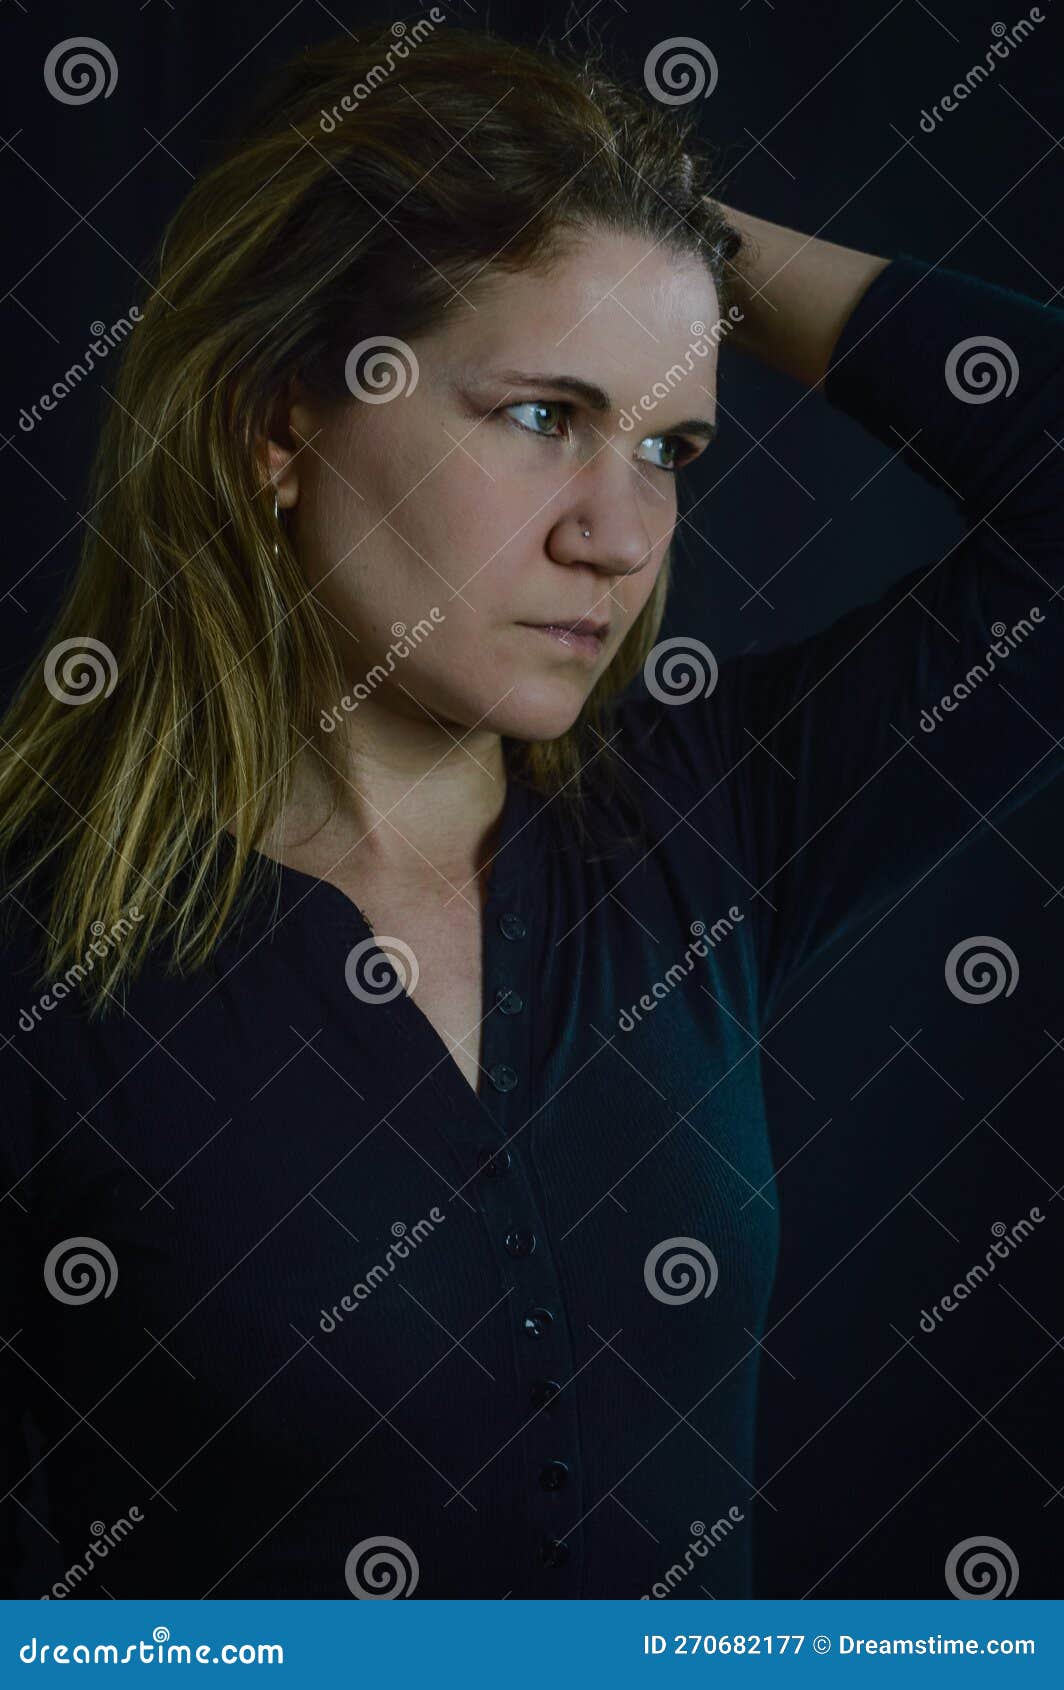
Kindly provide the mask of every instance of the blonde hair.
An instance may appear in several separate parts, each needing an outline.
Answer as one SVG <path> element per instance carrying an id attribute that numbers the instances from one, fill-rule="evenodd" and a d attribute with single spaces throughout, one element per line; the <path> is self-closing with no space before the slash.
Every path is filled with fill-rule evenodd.
<path id="1" fill-rule="evenodd" d="M 123 348 L 115 397 L 101 425 L 80 561 L 54 621 L 0 722 L 0 865 L 7 906 L 22 883 L 46 887 L 42 979 L 60 976 L 139 899 L 143 914 L 84 983 L 93 1014 L 137 973 L 150 947 L 171 940 L 173 970 L 207 963 L 230 919 L 278 866 L 254 849 L 285 810 L 294 758 L 308 741 L 323 761 L 330 790 L 340 796 L 339 756 L 320 721 L 322 700 L 342 697 L 346 683 L 323 616 L 277 523 L 257 452 L 293 374 L 322 402 L 356 403 L 344 380 L 345 357 L 355 342 L 379 333 L 406 339 L 440 321 L 452 293 L 488 267 L 544 270 L 593 226 L 635 233 L 707 264 L 723 308 L 741 238 L 708 194 L 712 167 L 689 133 L 693 119 L 606 74 L 596 54 L 570 59 L 549 43 L 524 48 L 485 32 L 420 24 L 398 40 L 395 25 L 379 24 L 306 50 L 271 82 L 217 162 L 199 177 L 163 234 L 150 272 L 157 279 Z M 610 762 L 601 744 L 612 702 L 640 670 L 660 630 L 668 579 L 667 560 L 646 605 L 569 731 L 549 743 L 506 743 L 513 775 L 578 804 L 588 761 Z"/>

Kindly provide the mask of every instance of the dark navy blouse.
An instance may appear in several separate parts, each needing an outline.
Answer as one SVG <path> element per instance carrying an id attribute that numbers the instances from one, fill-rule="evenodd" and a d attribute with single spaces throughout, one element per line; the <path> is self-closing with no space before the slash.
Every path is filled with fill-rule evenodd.
<path id="1" fill-rule="evenodd" d="M 778 1229 L 758 1046 L 783 987 L 833 940 L 867 922 L 1062 769 L 1061 590 L 1064 579 L 1064 314 L 966 275 L 899 255 L 876 277 L 845 325 L 826 380 L 826 397 L 961 504 L 969 529 L 960 544 L 810 639 L 771 651 L 670 674 L 661 652 L 644 691 L 617 708 L 614 746 L 643 814 L 642 836 L 592 793 L 600 844 L 576 843 L 554 804 L 511 779 L 489 886 L 484 937 L 483 1081 L 475 1095 L 399 976 L 408 965 L 337 887 L 290 869 L 204 972 L 173 980 L 155 965 L 136 981 L 123 1012 L 92 1025 L 64 986 L 44 1001 L 27 970 L 34 925 L 21 915 L 9 940 L 0 1007 L 0 1293 L 3 1593 L 26 1594 L 26 1551 L 47 1546 L 58 1595 L 136 1597 L 717 1597 L 750 1595 L 758 1342 L 773 1279 Z"/>

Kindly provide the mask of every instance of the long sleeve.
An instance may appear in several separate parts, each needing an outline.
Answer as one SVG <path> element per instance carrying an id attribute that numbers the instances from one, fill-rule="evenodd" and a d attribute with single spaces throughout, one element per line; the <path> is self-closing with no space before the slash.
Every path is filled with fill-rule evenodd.
<path id="1" fill-rule="evenodd" d="M 823 948 L 888 908 L 928 875 L 948 876 L 955 854 L 1043 787 L 1064 766 L 1064 614 L 1064 313 L 980 280 L 902 254 L 877 275 L 842 329 L 823 387 L 827 400 L 859 422 L 914 471 L 957 498 L 966 525 L 963 537 L 941 557 L 904 575 L 878 601 L 860 605 L 811 639 L 721 663 L 715 688 L 692 706 L 663 707 L 704 778 L 726 795 L 749 883 L 764 1020 L 780 990 Z"/>

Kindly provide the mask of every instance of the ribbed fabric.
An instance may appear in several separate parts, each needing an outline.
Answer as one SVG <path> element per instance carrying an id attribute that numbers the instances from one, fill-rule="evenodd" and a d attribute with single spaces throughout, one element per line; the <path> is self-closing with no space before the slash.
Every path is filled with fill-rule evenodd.
<path id="1" fill-rule="evenodd" d="M 759 1333 L 772 1286 L 779 1227 L 756 1044 L 796 971 L 974 840 L 1062 769 L 1061 588 L 1064 571 L 1064 315 L 970 277 L 899 255 L 874 280 L 842 330 L 825 395 L 933 483 L 957 494 L 970 529 L 960 545 L 805 642 L 720 663 L 715 686 L 690 698 L 633 697 L 618 708 L 616 750 L 644 813 L 644 838 L 603 850 L 575 849 L 553 805 L 511 781 L 486 909 L 483 1084 L 475 1096 L 416 1003 L 372 949 L 373 938 L 352 902 L 331 884 L 283 869 L 279 903 L 221 945 L 212 970 L 177 981 L 153 966 L 132 987 L 125 1012 L 91 1026 L 70 994 L 26 1025 L 30 919 L 12 935 L 2 989 L 0 1352 L 3 1458 L 3 1594 L 30 1594 L 17 1561 L 33 1536 L 52 1534 L 57 1579 L 133 1506 L 143 1517 L 70 1587 L 75 1597 L 339 1597 L 372 1588 L 355 1546 L 389 1538 L 414 1598 L 749 1596 Z M 955 347 L 972 336 L 1004 342 L 1019 372 L 1014 392 L 979 404 L 946 371 Z M 49 1253 L 86 1237 L 110 1289 L 90 1294 Z M 985 679 L 969 673 L 1035 606 L 1042 613 Z M 920 717 L 968 676 L 971 693 L 928 732 Z M 39 1437 L 46 1493 L 30 1519 L 32 1447 Z M 485 1175 L 483 1153 L 505 1147 L 510 1167 Z M 380 963 L 375 991 L 356 963 Z"/>

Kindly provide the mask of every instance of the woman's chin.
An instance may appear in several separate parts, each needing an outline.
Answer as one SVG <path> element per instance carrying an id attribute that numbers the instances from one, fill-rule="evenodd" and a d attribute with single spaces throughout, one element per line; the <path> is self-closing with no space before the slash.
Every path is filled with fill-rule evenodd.
<path id="1" fill-rule="evenodd" d="M 403 713 L 418 709 L 458 733 L 464 728 L 529 742 L 554 740 L 573 727 L 597 678 L 584 664 L 574 665 L 571 673 L 559 668 L 546 674 L 499 664 L 478 673 L 475 656 L 464 664 L 458 663 L 445 680 L 423 681 L 420 687 L 408 679 L 402 697 Z M 458 673 L 468 685 L 458 689 L 453 683 Z"/>
<path id="2" fill-rule="evenodd" d="M 590 691 L 590 684 L 585 676 L 570 679 L 557 677 L 516 680 L 493 707 L 486 700 L 482 725 L 503 736 L 524 741 L 549 741 L 560 737 L 574 725 Z"/>

